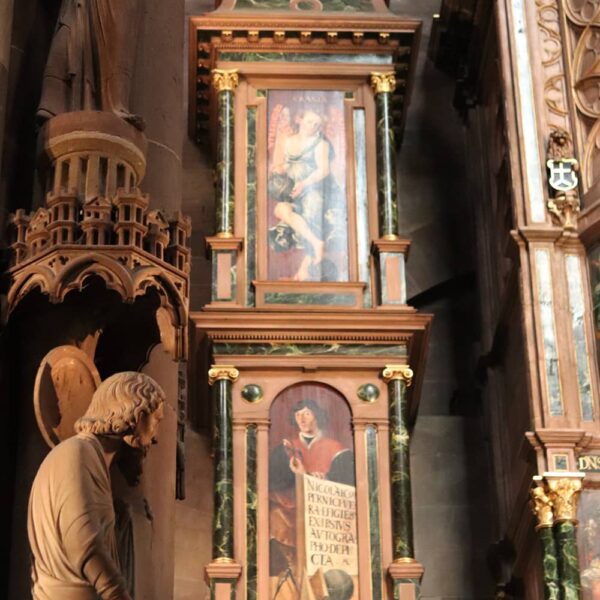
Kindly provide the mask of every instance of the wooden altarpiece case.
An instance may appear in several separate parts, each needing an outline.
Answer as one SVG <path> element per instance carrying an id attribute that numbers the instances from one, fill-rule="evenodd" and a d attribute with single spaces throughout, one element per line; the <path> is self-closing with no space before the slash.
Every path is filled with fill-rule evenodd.
<path id="1" fill-rule="evenodd" d="M 194 136 L 215 148 L 216 233 L 205 241 L 212 265 L 212 301 L 192 316 L 197 334 L 196 354 L 211 365 L 207 374 L 214 422 L 215 500 L 212 562 L 205 568 L 213 597 L 274 599 L 334 598 L 346 599 L 417 598 L 422 568 L 414 555 L 410 491 L 409 432 L 415 420 L 422 379 L 430 316 L 419 314 L 406 303 L 405 264 L 410 242 L 399 237 L 396 197 L 395 151 L 405 120 L 420 23 L 393 16 L 383 4 L 365 2 L 348 10 L 293 2 L 284 10 L 265 11 L 264 3 L 241 9 L 230 2 L 214 12 L 191 20 L 190 120 Z"/>

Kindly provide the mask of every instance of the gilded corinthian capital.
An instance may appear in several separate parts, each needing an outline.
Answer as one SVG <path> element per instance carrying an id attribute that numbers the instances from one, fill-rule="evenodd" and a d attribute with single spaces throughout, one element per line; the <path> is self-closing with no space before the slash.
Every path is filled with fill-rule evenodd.
<path id="1" fill-rule="evenodd" d="M 385 382 L 388 383 L 394 380 L 400 380 L 404 381 L 407 387 L 410 387 L 414 374 L 413 370 L 407 365 L 386 365 L 382 372 L 382 376 Z"/>
<path id="2" fill-rule="evenodd" d="M 239 82 L 238 69 L 212 69 L 212 77 L 213 85 L 218 94 L 223 91 L 234 91 L 237 87 Z"/>
<path id="3" fill-rule="evenodd" d="M 539 485 L 532 489 L 531 490 L 531 508 L 533 513 L 537 518 L 537 524 L 536 529 L 539 529 L 547 527 L 552 527 L 554 520 L 552 507 L 552 503 L 545 489 L 542 485 Z"/>
<path id="4" fill-rule="evenodd" d="M 392 72 L 383 73 L 379 72 L 372 72 L 370 81 L 375 94 L 384 93 L 390 93 L 394 92 L 396 85 L 396 79 L 394 73 Z"/>
<path id="5" fill-rule="evenodd" d="M 239 372 L 234 366 L 230 365 L 212 365 L 208 373 L 208 382 L 211 387 L 216 381 L 221 380 L 226 380 L 231 382 L 235 382 L 239 376 Z"/>
<path id="6" fill-rule="evenodd" d="M 567 521 L 576 522 L 577 512 L 577 505 L 578 499 L 582 486 L 581 478 L 547 478 L 549 490 L 549 497 L 552 504 L 555 522 L 563 522 Z"/>

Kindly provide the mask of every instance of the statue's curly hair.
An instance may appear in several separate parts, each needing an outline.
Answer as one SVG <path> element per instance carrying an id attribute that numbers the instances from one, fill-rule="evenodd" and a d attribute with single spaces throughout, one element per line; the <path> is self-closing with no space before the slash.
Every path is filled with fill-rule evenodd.
<path id="1" fill-rule="evenodd" d="M 164 391 L 151 377 L 139 372 L 122 372 L 111 376 L 101 383 L 95 392 L 84 416 L 77 420 L 74 426 L 76 433 L 86 432 L 101 435 L 115 434 L 123 436 L 133 432 L 142 414 L 150 414 L 157 410 L 166 399 Z"/>

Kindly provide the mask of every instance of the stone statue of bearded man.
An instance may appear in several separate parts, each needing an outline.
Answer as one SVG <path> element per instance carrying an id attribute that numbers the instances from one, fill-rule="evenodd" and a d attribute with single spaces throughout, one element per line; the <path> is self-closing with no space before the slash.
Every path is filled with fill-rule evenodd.
<path id="1" fill-rule="evenodd" d="M 42 121 L 62 113 L 86 110 L 95 110 L 111 112 L 143 130 L 143 120 L 130 112 L 128 107 L 134 63 L 140 9 L 139 0 L 63 0 L 50 50 L 43 81 L 42 95 L 38 109 L 38 119 Z"/>
<path id="2" fill-rule="evenodd" d="M 28 533 L 32 554 L 32 600 L 132 600 L 119 568 L 115 535 L 115 519 L 109 469 L 119 450 L 130 447 L 146 451 L 154 441 L 158 424 L 163 415 L 165 393 L 152 378 L 137 372 L 123 372 L 109 377 L 96 389 L 86 414 L 75 423 L 76 435 L 57 445 L 42 462 L 32 486 L 28 512 Z"/>

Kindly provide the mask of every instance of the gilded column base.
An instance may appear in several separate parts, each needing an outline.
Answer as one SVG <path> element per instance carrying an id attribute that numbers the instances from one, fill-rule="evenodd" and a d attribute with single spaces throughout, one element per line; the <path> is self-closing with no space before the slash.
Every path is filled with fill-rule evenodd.
<path id="1" fill-rule="evenodd" d="M 205 579 L 210 588 L 210 596 L 211 600 L 231 600 L 235 598 L 235 587 L 242 571 L 242 565 L 231 559 L 217 559 L 205 566 Z"/>
<path id="2" fill-rule="evenodd" d="M 420 596 L 420 585 L 424 570 L 423 566 L 414 559 L 396 559 L 388 568 L 388 572 L 392 580 L 394 600 L 417 600 Z"/>

